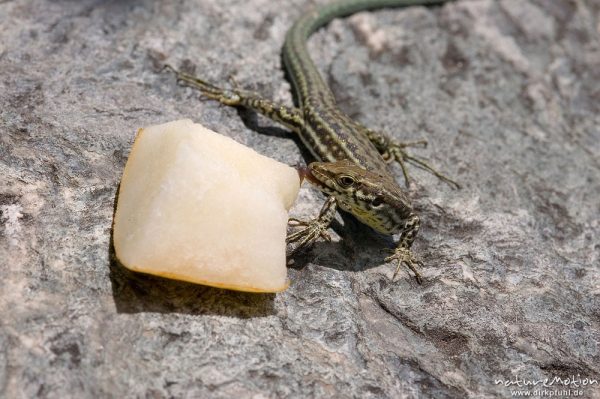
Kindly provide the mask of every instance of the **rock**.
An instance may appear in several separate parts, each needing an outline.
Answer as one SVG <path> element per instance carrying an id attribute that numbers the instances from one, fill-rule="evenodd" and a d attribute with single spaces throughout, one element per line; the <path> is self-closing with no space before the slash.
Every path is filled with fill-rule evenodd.
<path id="1" fill-rule="evenodd" d="M 281 69 L 280 50 L 287 28 L 314 2 L 297 0 L 292 7 L 274 7 L 272 2 L 121 2 L 24 0 L 0 2 L 0 269 L 2 273 L 0 311 L 0 397 L 366 397 L 510 397 L 512 389 L 527 389 L 509 381 L 578 377 L 600 379 L 600 207 L 600 100 L 599 8 L 597 0 L 459 1 L 441 7 L 379 10 L 335 21 L 311 37 L 309 48 L 344 111 L 371 128 L 388 131 L 397 140 L 429 139 L 428 150 L 412 149 L 464 185 L 463 190 L 452 190 L 424 171 L 410 169 L 415 182 L 409 192 L 423 223 L 413 249 L 424 260 L 424 285 L 418 286 L 406 272 L 390 282 L 395 266 L 382 263 L 393 243 L 348 218 L 338 219 L 334 243 L 320 243 L 310 252 L 293 258 L 290 289 L 279 295 L 233 292 L 134 274 L 118 266 L 110 247 L 115 195 L 137 128 L 187 117 L 291 166 L 305 161 L 306 151 L 281 127 L 254 114 L 199 100 L 199 93 L 178 86 L 173 76 L 159 71 L 164 61 L 187 69 L 213 82 L 226 84 L 230 75 L 242 86 L 291 105 L 290 88 Z M 325 198 L 306 186 L 291 214 L 300 218 L 315 215 Z M 587 397 L 600 397 L 598 385 L 581 387 Z"/>

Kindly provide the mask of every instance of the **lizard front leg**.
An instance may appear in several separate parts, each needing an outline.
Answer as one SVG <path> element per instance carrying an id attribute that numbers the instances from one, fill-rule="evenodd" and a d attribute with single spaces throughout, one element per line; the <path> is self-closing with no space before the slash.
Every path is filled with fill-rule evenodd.
<path id="1" fill-rule="evenodd" d="M 420 221 L 419 217 L 413 214 L 405 222 L 400 235 L 398 245 L 393 254 L 385 259 L 386 262 L 398 261 L 398 265 L 392 278 L 393 281 L 404 263 L 414 274 L 416 281 L 420 284 L 423 282 L 420 274 L 418 268 L 423 266 L 423 262 L 416 258 L 410 249 L 420 227 Z"/>
<path id="2" fill-rule="evenodd" d="M 328 241 L 331 241 L 331 237 L 327 231 L 335 216 L 337 208 L 337 203 L 335 197 L 330 196 L 323 206 L 317 218 L 309 221 L 300 220 L 295 218 L 290 218 L 288 224 L 293 227 L 302 227 L 302 228 L 287 236 L 286 243 L 291 243 L 298 242 L 294 249 L 289 253 L 290 255 L 300 250 L 311 246 L 320 236 Z"/>

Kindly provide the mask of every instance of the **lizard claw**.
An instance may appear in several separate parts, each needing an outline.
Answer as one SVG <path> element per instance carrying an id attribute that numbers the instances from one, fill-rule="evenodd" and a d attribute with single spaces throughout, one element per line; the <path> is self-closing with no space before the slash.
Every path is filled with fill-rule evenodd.
<path id="1" fill-rule="evenodd" d="M 286 237 L 286 243 L 291 243 L 298 242 L 295 248 L 289 253 L 290 255 L 298 251 L 311 245 L 320 237 L 328 241 L 331 241 L 331 237 L 327 230 L 328 226 L 317 219 L 316 220 L 306 221 L 291 218 L 288 222 L 291 226 L 305 226 L 302 228 L 294 232 Z"/>
<path id="2" fill-rule="evenodd" d="M 294 219 L 293 217 L 288 219 L 288 225 L 292 227 L 301 226 L 306 226 L 309 224 L 306 221 L 295 218 Z"/>
<path id="3" fill-rule="evenodd" d="M 388 262 L 397 261 L 398 263 L 397 267 L 391 281 L 394 281 L 400 269 L 403 264 L 407 266 L 413 273 L 416 280 L 418 284 L 422 284 L 422 279 L 420 274 L 418 268 L 423 266 L 423 262 L 416 258 L 409 248 L 399 247 L 394 251 L 394 254 L 385 258 L 385 261 Z"/>

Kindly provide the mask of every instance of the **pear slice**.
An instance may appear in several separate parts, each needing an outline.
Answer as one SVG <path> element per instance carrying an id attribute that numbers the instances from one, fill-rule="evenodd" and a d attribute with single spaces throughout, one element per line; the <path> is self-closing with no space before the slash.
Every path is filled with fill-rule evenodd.
<path id="1" fill-rule="evenodd" d="M 281 292 L 289 285 L 286 266 L 285 242 L 288 211 L 298 194 L 301 179 L 295 169 L 262 155 L 247 147 L 189 120 L 180 120 L 139 130 L 125 168 L 120 186 L 113 233 L 116 256 L 123 265 L 131 270 L 169 278 L 229 289 L 254 292 Z"/>

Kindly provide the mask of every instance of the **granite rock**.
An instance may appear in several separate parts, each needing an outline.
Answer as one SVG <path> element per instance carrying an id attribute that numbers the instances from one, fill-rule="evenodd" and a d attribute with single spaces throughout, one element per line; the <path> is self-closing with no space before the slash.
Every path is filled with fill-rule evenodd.
<path id="1" fill-rule="evenodd" d="M 413 150 L 459 180 L 464 189 L 454 191 L 425 172 L 411 169 L 414 180 L 409 193 L 424 223 L 414 248 L 426 264 L 421 287 L 404 271 L 392 282 L 393 266 L 382 261 L 393 242 L 344 217 L 336 221 L 334 243 L 319 243 L 312 251 L 294 258 L 290 269 L 291 287 L 278 296 L 238 293 L 129 273 L 115 262 L 111 246 L 111 227 L 118 183 L 137 128 L 188 117 L 290 165 L 307 162 L 306 153 L 286 131 L 261 117 L 201 100 L 198 93 L 178 86 L 171 74 L 159 72 L 165 61 L 219 83 L 233 76 L 240 85 L 291 105 L 290 86 L 281 70 L 280 50 L 287 28 L 314 1 L 290 0 L 284 8 L 271 1 L 133 1 L 3 0 L 0 7 L 0 396 L 8 398 L 317 397 L 510 397 L 518 382 L 571 377 L 600 379 L 600 3 L 596 0 L 464 0 L 440 7 L 379 10 L 334 21 L 311 38 L 308 47 L 344 111 L 370 127 L 387 131 L 398 140 L 428 138 L 429 148 Z M 321 194 L 305 186 L 292 213 L 303 218 L 315 214 L 323 201 Z M 600 384 L 579 386 L 585 397 L 600 397 Z"/>

